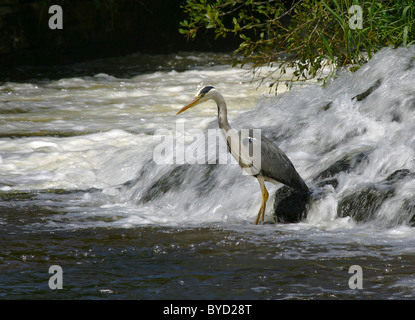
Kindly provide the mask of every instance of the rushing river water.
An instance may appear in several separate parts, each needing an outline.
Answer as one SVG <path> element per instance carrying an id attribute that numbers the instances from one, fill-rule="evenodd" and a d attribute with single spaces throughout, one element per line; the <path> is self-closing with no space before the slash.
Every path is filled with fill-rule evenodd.
<path id="1" fill-rule="evenodd" d="M 413 298 L 415 293 L 415 230 L 413 226 L 415 186 L 415 48 L 382 51 L 355 74 L 342 74 L 325 88 L 315 84 L 294 87 L 291 91 L 274 96 L 250 81 L 250 74 L 246 70 L 229 67 L 230 56 L 184 53 L 166 56 L 137 55 L 55 68 L 23 68 L 16 70 L 15 77 L 0 83 L 0 299 L 388 299 Z M 286 152 L 314 194 L 306 218 L 297 223 L 273 223 L 273 195 L 280 186 L 268 185 L 270 193 L 264 225 L 253 225 L 262 198 L 257 180 L 244 174 L 236 164 L 197 163 L 192 152 L 182 159 L 175 153 L 170 164 L 155 163 L 156 149 L 165 143 L 164 156 L 178 149 L 177 138 L 185 134 L 185 151 L 192 144 L 192 134 L 216 129 L 216 106 L 210 102 L 176 116 L 176 112 L 189 101 L 200 87 L 212 84 L 226 96 L 230 125 L 236 128 L 258 128 Z M 49 289 L 51 265 L 61 266 L 63 289 Z M 206 151 L 216 150 L 216 140 L 206 140 Z"/>

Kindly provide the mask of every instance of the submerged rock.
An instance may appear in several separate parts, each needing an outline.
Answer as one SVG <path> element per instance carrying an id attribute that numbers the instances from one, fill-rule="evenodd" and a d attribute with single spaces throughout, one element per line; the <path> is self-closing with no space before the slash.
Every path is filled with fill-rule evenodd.
<path id="1" fill-rule="evenodd" d="M 307 217 L 307 211 L 309 206 L 313 201 L 321 199 L 326 195 L 327 191 L 326 185 L 330 185 L 335 189 L 338 185 L 338 181 L 336 175 L 341 172 L 349 172 L 365 159 L 366 159 L 367 155 L 366 151 L 351 156 L 347 156 L 337 161 L 321 172 L 312 180 L 315 185 L 314 193 L 306 194 L 294 190 L 288 187 L 284 186 L 277 190 L 274 197 L 274 217 L 277 223 L 294 223 L 299 222 Z"/>
<path id="2" fill-rule="evenodd" d="M 172 171 L 167 173 L 160 178 L 151 185 L 146 191 L 142 199 L 143 203 L 149 202 L 154 199 L 161 194 L 164 194 L 168 192 L 172 189 L 176 188 L 183 184 L 186 177 L 186 173 L 190 167 L 187 163 L 186 165 L 182 165 L 175 167 Z"/>
<path id="3" fill-rule="evenodd" d="M 340 199 L 338 203 L 337 212 L 338 218 L 350 217 L 357 222 L 367 222 L 375 219 L 377 213 L 385 201 L 395 196 L 395 192 L 398 183 L 405 179 L 411 179 L 415 178 L 415 174 L 406 169 L 402 169 L 394 172 L 381 182 L 375 184 L 365 185 Z M 306 218 L 308 209 L 314 201 L 324 198 L 329 190 L 334 190 L 337 185 L 337 179 L 325 174 L 321 174 L 326 178 L 315 182 L 313 191 L 309 194 L 305 194 L 284 186 L 277 190 L 274 197 L 274 218 L 277 223 L 296 223 Z M 400 210 L 402 213 L 402 219 L 396 223 L 406 223 L 415 227 L 415 201 L 412 199 L 403 200 Z M 349 166 L 339 163 L 331 167 L 343 170 Z M 338 170 L 327 170 L 332 173 Z"/>
<path id="4" fill-rule="evenodd" d="M 359 153 L 353 155 L 347 156 L 335 162 L 327 168 L 318 174 L 313 180 L 314 182 L 324 179 L 331 178 L 341 172 L 349 172 L 366 159 L 370 151 L 367 151 Z M 336 188 L 336 186 L 332 185 Z"/>
<path id="5" fill-rule="evenodd" d="M 366 222 L 372 220 L 384 202 L 395 195 L 396 183 L 406 178 L 413 178 L 415 175 L 405 168 L 401 170 L 397 170 L 380 183 L 371 185 L 355 191 L 349 195 L 341 199 L 339 203 L 337 212 L 339 217 L 344 217 L 349 216 L 357 222 Z M 415 222 L 414 216 L 415 212 L 415 202 L 407 201 L 402 204 L 402 210 L 410 216 L 410 225 Z"/>
<path id="6" fill-rule="evenodd" d="M 403 217 L 406 217 L 406 221 L 401 221 L 403 222 L 407 222 L 410 226 L 414 227 L 415 225 L 415 200 L 413 199 L 408 199 L 404 201 L 402 205 Z"/>
<path id="7" fill-rule="evenodd" d="M 339 203 L 337 212 L 339 217 L 344 217 L 349 216 L 357 222 L 365 222 L 371 220 L 374 216 L 385 200 L 393 196 L 394 192 L 393 188 L 380 188 L 376 186 L 371 186 L 362 190 L 358 190 L 347 196 L 342 199 Z"/>
<path id="8" fill-rule="evenodd" d="M 378 79 L 370 88 L 363 92 L 359 94 L 358 94 L 352 98 L 352 100 L 356 99 L 357 101 L 361 101 L 365 99 L 382 84 L 382 80 L 380 79 Z"/>

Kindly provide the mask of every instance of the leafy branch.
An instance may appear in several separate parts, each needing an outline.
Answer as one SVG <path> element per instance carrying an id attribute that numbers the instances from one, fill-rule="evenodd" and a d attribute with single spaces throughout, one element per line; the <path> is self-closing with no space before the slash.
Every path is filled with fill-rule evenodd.
<path id="1" fill-rule="evenodd" d="M 415 4 L 413 0 L 383 1 L 332 0 L 319 1 L 315 0 L 294 0 L 288 8 L 282 0 L 261 1 L 249 0 L 188 0 L 182 7 L 186 17 L 180 24 L 179 32 L 185 35 L 190 39 L 194 39 L 201 30 L 213 30 L 216 38 L 230 35 L 240 37 L 240 45 L 236 52 L 242 55 L 241 64 L 249 64 L 256 76 L 260 66 L 267 65 L 274 69 L 265 76 L 259 76 L 261 81 L 271 80 L 270 86 L 276 86 L 289 67 L 294 69 L 292 81 L 299 81 L 308 79 L 327 80 L 340 68 L 346 68 L 352 71 L 356 70 L 369 59 L 382 47 L 390 46 L 395 47 L 412 45 L 415 41 Z M 361 28 L 357 28 L 349 22 L 361 14 Z M 350 11 L 352 5 L 358 6 L 361 12 Z M 323 72 L 329 65 L 332 71 L 328 75 Z"/>

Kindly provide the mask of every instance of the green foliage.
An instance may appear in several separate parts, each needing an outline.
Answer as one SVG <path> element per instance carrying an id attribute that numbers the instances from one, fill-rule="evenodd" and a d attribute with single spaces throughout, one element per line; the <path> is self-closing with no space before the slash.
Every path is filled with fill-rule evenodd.
<path id="1" fill-rule="evenodd" d="M 284 74 L 289 66 L 294 68 L 294 80 L 317 78 L 318 79 L 328 79 L 322 73 L 324 67 L 332 66 L 332 74 L 339 68 L 344 67 L 355 70 L 372 57 L 373 53 L 385 46 L 409 46 L 415 42 L 415 0 L 372 1 L 336 0 L 294 0 L 291 7 L 285 7 L 283 0 L 260 1 L 248 0 L 187 0 L 186 4 L 182 7 L 187 18 L 181 22 L 179 32 L 186 35 L 189 39 L 194 39 L 200 30 L 207 29 L 213 30 L 216 37 L 237 36 L 241 39 L 237 52 L 243 54 L 242 64 L 250 63 L 255 71 L 261 65 L 276 66 L 275 70 L 264 77 L 269 79 L 273 73 Z M 358 5 L 361 9 L 361 28 L 356 28 L 357 25 L 349 22 L 356 22 L 356 11 L 351 10 L 351 5 Z"/>

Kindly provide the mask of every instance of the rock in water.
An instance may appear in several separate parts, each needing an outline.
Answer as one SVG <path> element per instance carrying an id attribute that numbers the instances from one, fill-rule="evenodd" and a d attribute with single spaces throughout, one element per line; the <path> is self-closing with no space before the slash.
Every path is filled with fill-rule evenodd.
<path id="1" fill-rule="evenodd" d="M 337 213 L 339 217 L 343 217 L 350 216 L 355 222 L 366 222 L 375 219 L 376 214 L 386 200 L 394 196 L 396 191 L 397 183 L 405 179 L 414 179 L 415 174 L 406 169 L 402 169 L 394 172 L 383 181 L 376 184 L 372 184 L 356 190 L 352 193 L 346 196 L 339 201 Z M 413 201 L 408 201 L 409 199 L 403 202 L 401 209 L 406 214 L 402 215 L 409 220 L 409 224 L 413 225 L 415 221 L 414 215 L 415 213 L 415 206 Z"/>
<path id="2" fill-rule="evenodd" d="M 302 192 L 297 191 L 283 185 L 275 194 L 274 207 L 274 215 L 276 222 L 281 223 L 295 223 L 300 221 L 306 218 L 307 212 L 307 205 L 310 199 L 310 195 Z"/>
<path id="3" fill-rule="evenodd" d="M 359 222 L 366 222 L 373 219 L 376 213 L 379 209 L 385 200 L 386 200 L 392 196 L 394 192 L 392 188 L 378 188 L 375 186 L 370 186 L 363 190 L 359 190 L 345 197 L 339 202 L 338 209 L 338 217 L 344 217 L 348 216 L 352 217 L 354 221 Z"/>

